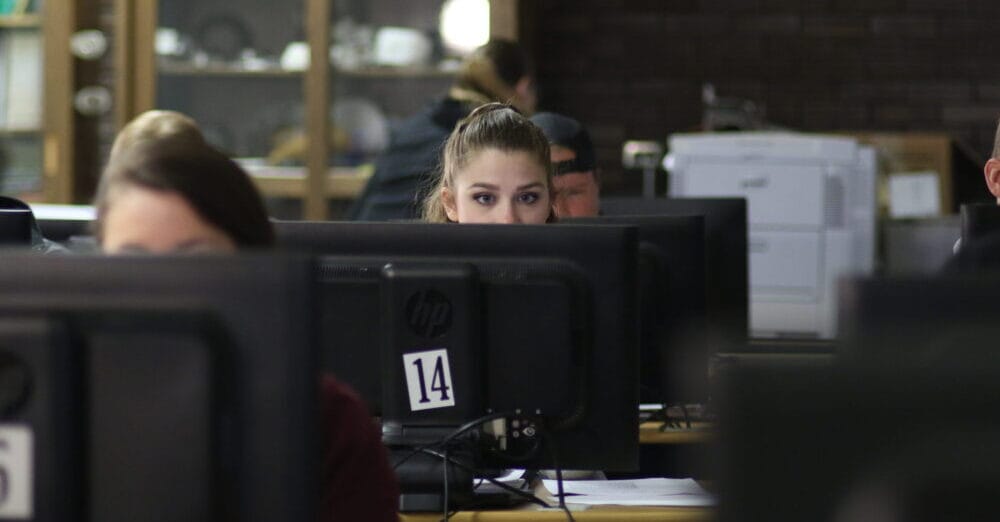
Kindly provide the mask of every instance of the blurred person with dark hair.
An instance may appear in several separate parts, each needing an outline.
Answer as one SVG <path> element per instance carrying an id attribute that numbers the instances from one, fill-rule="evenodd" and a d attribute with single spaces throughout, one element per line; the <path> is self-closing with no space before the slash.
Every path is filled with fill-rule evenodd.
<path id="1" fill-rule="evenodd" d="M 218 252 L 232 252 L 246 248 L 268 248 L 274 244 L 274 234 L 260 196 L 246 173 L 232 160 L 206 144 L 196 145 L 172 136 L 145 141 L 121 150 L 112 158 L 100 181 L 95 202 L 97 214 L 95 233 L 102 249 L 112 253 L 127 252 L 167 253 L 192 250 Z"/>
<path id="2" fill-rule="evenodd" d="M 97 210 L 96 235 L 102 250 L 110 254 L 230 254 L 246 250 L 272 248 L 275 241 L 274 231 L 259 194 L 246 172 L 228 157 L 206 144 L 195 142 L 182 136 L 167 135 L 124 145 L 111 159 L 101 179 L 95 204 Z M 322 462 L 323 481 L 321 519 L 327 521 L 397 521 L 398 485 L 378 428 L 363 402 L 353 390 L 317 369 L 317 381 L 321 394 L 323 454 L 315 457 Z"/>
<path id="3" fill-rule="evenodd" d="M 150 110 L 140 114 L 127 123 L 118 133 L 113 142 L 109 157 L 109 162 L 133 147 L 142 143 L 168 137 L 175 140 L 181 140 L 193 145 L 199 145 L 207 143 L 196 121 L 185 114 L 176 111 L 164 110 Z"/>
<path id="4" fill-rule="evenodd" d="M 376 160 L 375 172 L 349 213 L 350 219 L 368 221 L 416 218 L 420 216 L 421 203 L 432 183 L 440 162 L 442 147 L 458 122 L 470 114 L 476 107 L 492 102 L 508 103 L 527 116 L 534 112 L 536 103 L 533 68 L 524 50 L 516 43 L 495 38 L 477 49 L 464 60 L 454 83 L 445 97 L 436 101 L 417 114 L 402 122 L 393 130 L 389 146 Z"/>

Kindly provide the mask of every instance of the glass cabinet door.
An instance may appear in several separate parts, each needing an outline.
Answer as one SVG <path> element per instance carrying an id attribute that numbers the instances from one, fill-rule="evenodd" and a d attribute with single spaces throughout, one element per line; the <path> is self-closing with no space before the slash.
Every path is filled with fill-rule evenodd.
<path id="1" fill-rule="evenodd" d="M 0 0 L 0 194 L 29 199 L 41 199 L 43 187 L 43 144 L 44 140 L 43 117 L 44 37 L 42 17 L 31 2 L 17 2 L 10 0 Z"/>
<path id="2" fill-rule="evenodd" d="M 180 111 L 194 118 L 209 142 L 228 154 L 249 171 L 264 194 L 272 199 L 299 198 L 303 196 L 307 145 L 305 125 L 304 79 L 309 67 L 310 49 L 305 37 L 304 1 L 244 0 L 162 0 L 157 3 L 154 48 L 156 57 L 155 108 Z M 294 200 L 271 210 L 279 215 L 299 213 L 299 202 Z"/>

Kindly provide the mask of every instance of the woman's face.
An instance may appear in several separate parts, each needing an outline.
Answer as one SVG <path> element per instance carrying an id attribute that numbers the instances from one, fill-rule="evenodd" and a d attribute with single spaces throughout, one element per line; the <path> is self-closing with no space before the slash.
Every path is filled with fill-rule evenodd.
<path id="1" fill-rule="evenodd" d="M 186 199 L 177 192 L 156 190 L 133 186 L 127 186 L 110 196 L 103 222 L 102 249 L 107 253 L 143 253 L 156 254 L 183 253 L 236 252 L 235 242 L 225 232 L 202 219 Z"/>
<path id="2" fill-rule="evenodd" d="M 456 172 L 453 187 L 444 189 L 442 196 L 448 218 L 452 221 L 462 223 L 540 224 L 547 222 L 552 211 L 545 167 L 539 164 L 530 153 L 522 151 L 508 152 L 493 149 L 486 149 L 476 154 L 464 168 Z"/>

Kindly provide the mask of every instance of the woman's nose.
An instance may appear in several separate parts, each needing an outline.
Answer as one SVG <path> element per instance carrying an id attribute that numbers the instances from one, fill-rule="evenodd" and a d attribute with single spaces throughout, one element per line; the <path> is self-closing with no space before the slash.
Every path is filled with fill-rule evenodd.
<path id="1" fill-rule="evenodd" d="M 499 223 L 504 224 L 516 224 L 521 222 L 514 204 L 507 203 L 501 211 L 499 218 Z"/>

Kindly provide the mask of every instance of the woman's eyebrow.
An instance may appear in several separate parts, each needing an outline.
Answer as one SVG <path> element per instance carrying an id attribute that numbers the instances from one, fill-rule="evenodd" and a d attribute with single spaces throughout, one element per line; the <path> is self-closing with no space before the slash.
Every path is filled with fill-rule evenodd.
<path id="1" fill-rule="evenodd" d="M 469 188 L 480 188 L 492 190 L 498 190 L 498 186 L 491 184 L 485 183 L 479 182 L 481 183 L 475 183 L 469 186 Z"/>
<path id="2" fill-rule="evenodd" d="M 521 191 L 537 187 L 540 188 L 545 186 L 540 182 L 535 182 L 520 186 L 516 190 Z"/>

